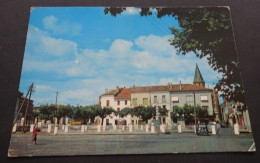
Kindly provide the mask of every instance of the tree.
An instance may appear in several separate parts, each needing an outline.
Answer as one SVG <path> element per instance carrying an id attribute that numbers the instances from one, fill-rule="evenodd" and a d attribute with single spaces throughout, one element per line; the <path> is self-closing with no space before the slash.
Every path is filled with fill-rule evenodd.
<path id="1" fill-rule="evenodd" d="M 149 119 L 150 119 L 156 116 L 156 108 L 151 106 L 146 106 L 148 107 L 144 107 L 141 111 L 141 114 L 140 115 L 144 122 L 145 121 L 147 123 Z"/>
<path id="2" fill-rule="evenodd" d="M 161 108 L 159 105 L 158 109 L 158 113 L 159 112 L 161 116 L 167 116 L 168 114 L 168 110 L 165 108 Z"/>
<path id="3" fill-rule="evenodd" d="M 123 118 L 124 117 L 128 115 L 128 114 L 132 114 L 133 109 L 131 108 L 126 107 L 128 108 L 124 108 L 116 113 L 118 114 L 118 115 Z"/>
<path id="4" fill-rule="evenodd" d="M 68 106 L 62 106 L 58 108 L 60 109 L 57 109 L 56 117 L 57 117 L 58 122 L 59 122 L 61 118 L 66 117 L 66 116 L 71 118 L 73 115 L 73 111 L 71 106 L 67 105 Z"/>
<path id="5" fill-rule="evenodd" d="M 41 105 L 39 111 L 39 115 L 40 119 L 48 120 L 52 120 L 55 115 L 56 107 L 55 105 L 50 105 L 46 104 L 48 105 Z"/>
<path id="6" fill-rule="evenodd" d="M 90 118 L 92 123 L 94 123 L 94 120 L 97 115 L 98 117 L 102 109 L 99 105 L 91 105 L 93 106 L 89 106 Z"/>
<path id="7" fill-rule="evenodd" d="M 186 55 L 191 52 L 200 58 L 206 58 L 212 69 L 224 75 L 216 82 L 215 88 L 222 93 L 221 95 L 229 100 L 238 101 L 245 104 L 244 89 L 242 83 L 239 67 L 239 63 L 236 52 L 229 10 L 228 8 L 212 7 L 207 8 L 141 8 L 140 13 L 141 16 L 148 16 L 153 14 L 152 9 L 156 9 L 158 18 L 165 16 L 171 16 L 178 21 L 180 27 L 170 27 L 173 37 L 169 41 L 177 50 L 179 55 Z M 113 16 L 115 16 L 122 13 L 127 8 L 105 8 L 104 12 Z"/>
<path id="8" fill-rule="evenodd" d="M 102 120 L 102 125 L 104 120 L 104 119 L 106 116 L 111 114 L 111 113 L 115 112 L 113 108 L 109 107 L 104 107 L 104 108 L 100 110 L 99 115 L 100 116 Z"/>
<path id="9" fill-rule="evenodd" d="M 171 117 L 175 123 L 176 121 L 177 123 L 177 119 L 181 117 L 183 117 L 185 122 L 185 123 L 189 124 L 190 123 L 194 123 L 195 117 L 194 110 L 194 106 L 186 104 L 182 107 L 178 106 L 174 106 L 173 108 L 173 112 L 171 113 Z M 208 115 L 207 111 L 201 108 L 201 106 L 197 105 L 195 108 L 196 113 L 196 117 L 199 118 L 200 118 L 208 116 Z"/>

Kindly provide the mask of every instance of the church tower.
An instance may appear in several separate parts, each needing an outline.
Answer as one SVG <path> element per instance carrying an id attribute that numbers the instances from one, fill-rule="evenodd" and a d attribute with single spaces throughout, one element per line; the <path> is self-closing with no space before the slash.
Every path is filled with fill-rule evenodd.
<path id="1" fill-rule="evenodd" d="M 205 82 L 203 78 L 199 69 L 198 65 L 196 64 L 195 72 L 193 84 L 194 85 L 198 86 L 205 87 Z"/>

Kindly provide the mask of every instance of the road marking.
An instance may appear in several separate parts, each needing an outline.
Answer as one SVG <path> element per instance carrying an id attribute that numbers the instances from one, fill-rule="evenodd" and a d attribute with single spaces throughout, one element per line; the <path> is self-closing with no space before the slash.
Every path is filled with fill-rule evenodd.
<path id="1" fill-rule="evenodd" d="M 254 142 L 249 149 L 248 151 L 256 151 L 255 144 Z"/>

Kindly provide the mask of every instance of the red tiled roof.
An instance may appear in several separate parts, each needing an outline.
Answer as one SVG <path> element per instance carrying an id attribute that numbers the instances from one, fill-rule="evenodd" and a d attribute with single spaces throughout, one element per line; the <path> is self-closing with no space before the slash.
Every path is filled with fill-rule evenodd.
<path id="1" fill-rule="evenodd" d="M 150 86 L 136 87 L 136 86 L 132 88 L 132 93 L 145 92 L 162 91 L 212 91 L 211 89 L 202 87 L 200 86 L 198 86 L 190 84 L 181 84 L 181 87 L 180 84 L 174 84 L 176 85 L 171 84 L 173 85 L 156 86 Z"/>
<path id="2" fill-rule="evenodd" d="M 131 95 L 131 89 L 133 88 L 123 88 L 119 94 L 114 98 L 119 99 L 130 99 Z"/>

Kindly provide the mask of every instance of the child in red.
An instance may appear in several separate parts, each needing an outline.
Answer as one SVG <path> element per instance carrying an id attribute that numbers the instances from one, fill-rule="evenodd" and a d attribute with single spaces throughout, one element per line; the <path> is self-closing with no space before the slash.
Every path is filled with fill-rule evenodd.
<path id="1" fill-rule="evenodd" d="M 37 135 L 39 131 L 40 133 L 40 128 L 38 128 L 37 125 L 34 129 L 32 134 L 32 138 L 29 144 L 31 144 L 33 140 L 34 142 L 35 140 L 35 145 L 37 145 L 37 141 L 36 143 L 37 139 Z"/>

